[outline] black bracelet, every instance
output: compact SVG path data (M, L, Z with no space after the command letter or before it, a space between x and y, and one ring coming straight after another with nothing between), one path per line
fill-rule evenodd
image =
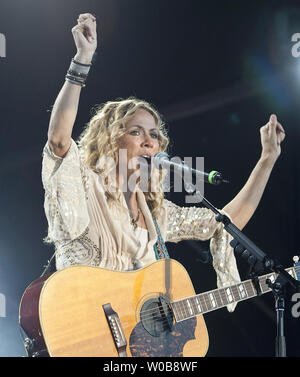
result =
M67 74L66 76L76 81L84 83L86 82L86 79L78 77L79 76L75 76L67 73Z
M86 74L82 73L74 71L73 71L69 69L67 72L69 74L73 76L75 76L81 79L85 79L84 80L89 76Z
M83 80L75 76L67 74L66 77L73 79L76 81L81 82L86 81L84 80Z
M79 61L74 60L74 58L72 58L72 61L76 64L86 67L89 67L93 64L89 63L91 64L86 64L78 62Z
M77 85L80 85L81 87L85 87L85 83L81 81L79 81L72 77L68 75L65 76L65 80L66 80Z

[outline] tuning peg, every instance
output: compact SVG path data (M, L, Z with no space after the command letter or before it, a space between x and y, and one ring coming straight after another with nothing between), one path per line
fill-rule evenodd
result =
M298 263L299 261L299 256L294 256L293 259L294 263Z

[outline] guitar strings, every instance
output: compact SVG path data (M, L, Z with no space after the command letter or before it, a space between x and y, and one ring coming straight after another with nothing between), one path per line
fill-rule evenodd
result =
M225 287L223 292L219 291L219 297L222 302L222 304L215 307L212 306L212 303L210 299L206 297L208 293L203 293L203 294L197 295L189 300L199 299L200 307L203 307L204 309L202 311L197 310L197 313L195 313L195 310L191 309L193 313L193 315L201 314L204 311L205 312L211 311L225 306L232 303L237 302L243 299L239 296L239 299L231 302L228 301L228 297L225 293ZM171 304L177 303L177 307L176 310L181 315L184 314L185 317L188 314L188 318L190 318L190 310L183 301L185 301L187 299L176 301ZM162 305L157 305L156 308L147 309L143 311L143 313L147 312L148 315L148 318L151 318L152 315L160 309L162 308ZM265 287L263 288L265 294L269 290L269 287L265 284ZM254 297L255 295L253 295L249 297L249 295L247 297L245 297L245 299ZM171 307L171 311L174 313L174 308ZM197 304L194 303L193 305L197 307ZM247 282L249 284L253 284L251 282ZM147 316L144 316L145 319L147 319ZM264 288L267 288L267 290L264 289Z
M140 315L140 319L141 321L142 319L141 317L143 317L143 320L148 320L152 319L155 320L163 317L160 317L161 313L159 309L162 308L162 305L158 305L155 309L149 309L142 312L153 312L151 313L146 313L148 314L144 316ZM177 312L179 309L181 313L178 314L184 314L184 319L183 317L180 321L176 321L176 316L174 315L174 311L175 310L171 309L173 319L175 316L175 322L179 322L185 320L190 319L199 315L203 314L203 312L201 311L196 313L190 314L190 313L186 307L181 307L181 308L177 308ZM210 302L204 296L202 297L204 301L201 302L202 307L204 302L207 307L207 303L209 303L210 307L210 309L205 308L205 313L224 307L230 303L223 304L222 302L222 306L220 306L212 307ZM164 319L162 319L158 322L161 324L169 323L169 322L168 318L164 317ZM176 301L176 303L180 303L180 301ZM155 317L155 314L159 315ZM223 298L226 297L224 294Z
M174 313L174 306L172 309L172 304L177 304L176 312L181 316L184 315L184 319L188 319L194 316L200 315L204 312L208 312L224 307L229 304L237 302L237 301L228 302L228 298L224 292L223 293L219 293L222 303L221 307L220 305L214 307L211 302L209 298L205 297L206 293L201 294L191 298L190 300L194 300L195 298L199 299L200 303L200 307L204 308L203 310L195 312L193 309L191 309L193 313L191 316L190 310L183 301L187 299L176 301L170 304L172 314L175 318L176 316ZM148 312L143 317L144 320L151 319L158 312L160 316L160 309L164 307L161 305L157 305L155 308L142 310L144 311L142 313ZM197 308L197 303L193 305ZM246 297L249 298L251 297ZM141 314L140 317L141 319Z
M192 300L196 299L196 298L200 300L200 304L205 304L206 308L205 310L207 310L208 305L211 309L212 303L211 305L211 301L209 298L205 297L209 292L205 292L207 293L202 293L198 295L189 298L191 301ZM225 292L219 292L219 295L221 299L223 307L224 306L225 306L231 303L232 302L228 302ZM163 308L163 306L162 305L158 305L154 308L148 309L143 310L143 313L148 312L150 313L159 309ZM173 304L181 305L179 304L186 305L182 302L188 299L188 297L184 299L178 300L168 304L169 307ZM181 311L186 310L184 307L182 307L178 309ZM171 311L173 311L174 313L174 311L171 307ZM224 288L220 288L224 290L226 289ZM212 293L215 291L209 291ZM224 301L226 302L224 305ZM197 304L194 305L197 306ZM201 313L200 311L199 314Z
M185 299L178 301L172 303L172 304L176 303L178 305L176 311L181 317L183 313L184 318L182 320L190 318L211 311L224 307L232 303L239 301L240 300L228 302L226 294L220 294L220 299L221 297L222 304L214 307L209 299L204 296L205 294L202 296L198 295L197 298L200 299L200 307L204 308L203 310L195 312L195 310L191 309L193 313L192 315L189 309L183 302ZM160 313L160 309L164 307L162 305L158 305L156 308L145 310L142 313L148 312L143 317L144 320L151 319L156 313ZM174 308L171 308L172 315L176 318L176 316L174 313ZM248 298L255 297L253 296L247 297ZM193 305L197 307L197 303ZM224 303L227 299L227 301L224 305ZM141 319L141 314L140 317Z
M206 297L209 293L214 293L218 292L220 298L222 302L222 305L225 306L233 302L228 301L228 297L225 291L229 287L225 287L223 288L219 288L219 289L204 293L200 294L190 298L192 300L196 299L196 298L200 300L200 306L204 304L207 308L209 306L211 309L212 304L210 299ZM182 302L182 304L186 305L183 302L188 298L172 302L171 304L178 304L178 305ZM152 311L162 307L163 306L159 305L154 309L146 309L142 312L149 312L151 313ZM269 290L269 288L265 282L261 281L261 285L264 285L263 290ZM247 281L247 282L242 283L244 285L248 285L253 286L253 285L251 281ZM238 285L242 284L240 283L230 287L232 289L237 287L237 285ZM184 307L178 309L182 311L187 309L183 308ZM253 292L255 292L252 286L251 288ZM238 292L239 298L240 299L241 299L240 295ZM248 297L250 298L248 293L247 292ZM250 297L254 297L254 294L253 296ZM200 311L199 314L201 313Z
M222 293L220 290L215 290L219 291L219 295L222 302L222 306L219 305L215 307L212 307L212 302L206 297L205 297L208 293L199 294L191 298L193 299L197 298L200 299L200 308L204 303L206 307L205 312L212 311L219 308L224 307L232 303L237 302L241 300L236 300L228 303L228 297L224 292L226 288L225 286ZM191 309L194 315L186 317L186 314L189 313L189 308L187 308L183 302L185 299L182 300L176 301L168 305L169 308L172 313L173 317L177 317L174 314L174 308L170 307L172 304L177 303L179 306L181 301L183 306L177 308L176 310L182 312L186 318L185 319L191 318L191 317L199 315L204 311L199 311L195 314L193 309ZM163 307L162 305L158 305L154 308L150 309L146 309L142 312L147 314L142 317L146 320L152 318L153 320L153 316L158 312L160 316L160 311ZM265 293L271 289L263 280L259 282L262 285L263 293ZM236 286L240 284L249 284L253 285L251 281L247 281L230 287L231 289ZM300 272L300 267L295 266L294 268L296 272ZM255 297L255 295L250 297L245 297L245 299ZM226 298L227 303L223 304ZM168 321L167 317L164 321ZM208 306L211 309L207 309ZM212 293L215 291L210 291ZM197 306L196 304L193 305Z

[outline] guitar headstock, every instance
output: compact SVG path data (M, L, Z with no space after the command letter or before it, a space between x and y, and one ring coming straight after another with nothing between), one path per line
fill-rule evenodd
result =
M298 281L300 281L300 260L299 256L295 256L293 257L294 265L294 269L296 273Z

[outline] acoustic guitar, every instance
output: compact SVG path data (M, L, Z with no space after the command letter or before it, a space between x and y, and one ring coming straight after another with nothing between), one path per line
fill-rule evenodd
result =
M76 357L94 356L101 357L181 357L202 357L207 353L209 340L203 314L258 295L252 280L247 280L232 286L216 289L196 295L188 273L180 263L171 259L161 259L139 270L122 272L87 266L72 266L36 280L27 287L21 299L19 314L19 324L26 336L24 344L29 356ZM262 294L271 291L265 279L276 280L276 273L270 273L258 278L259 287ZM296 279L300 279L300 263L296 263L295 266L285 270Z

